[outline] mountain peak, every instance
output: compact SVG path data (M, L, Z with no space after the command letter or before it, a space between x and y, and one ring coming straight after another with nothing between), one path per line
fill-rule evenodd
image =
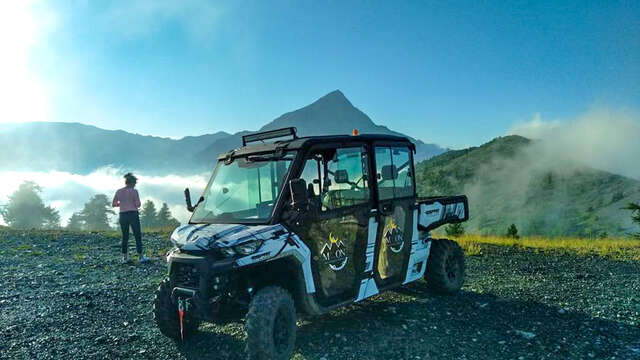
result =
M355 107L353 105L340 90L335 90L318 99L311 104L291 112L284 114L261 128L261 131L293 126L297 128L298 134L303 136L314 134L320 135L341 134L350 134L353 128L366 129L374 128L375 125L368 116Z
M353 105L339 89L337 89L323 96L309 106L317 105L321 105L325 106L328 105L335 106L340 105L344 106L353 107Z

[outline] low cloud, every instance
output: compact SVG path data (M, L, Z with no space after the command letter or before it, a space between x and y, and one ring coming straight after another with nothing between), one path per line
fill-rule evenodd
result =
M0 172L0 183L4 186L0 187L0 204L6 204L10 195L25 181L33 181L42 187L42 198L45 203L56 208L60 213L63 226L67 222L72 213L81 210L85 203L95 194L106 194L110 199L116 190L123 186L122 172L118 169L105 166L87 175L82 175L56 171L42 172L7 171ZM203 191L209 174L186 176L169 175L165 176L147 176L143 174L135 174L140 179L137 188L143 201L152 200L158 209L164 201L168 204L173 215L181 222L187 222L189 215L184 204L183 190L188 186L192 191L192 196L197 196Z
M517 123L508 133L520 135L533 139L541 140L537 150L544 151L546 156L561 158L566 158L590 167L607 171L633 178L640 179L640 168L638 160L640 156L640 116L631 110L605 109L592 110L576 118L563 121L557 120L543 120L538 114L529 122Z

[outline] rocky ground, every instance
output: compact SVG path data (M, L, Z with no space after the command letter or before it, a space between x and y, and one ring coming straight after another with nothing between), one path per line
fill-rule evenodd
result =
M467 280L462 292L455 296L439 296L427 292L422 282L334 312L324 316L300 320L295 359L559 359L640 359L640 263L636 261L614 261L599 257L583 257L560 252L544 253L510 247L485 246L480 255L467 258ZM81 234L46 232L19 232L0 230L0 359L242 359L244 344L243 323L239 321L222 326L202 325L199 333L182 345L162 336L152 323L151 302L157 283L165 276L166 267L161 257L168 245L163 236L146 236L145 241L154 258L150 264L120 265L118 239L104 234Z

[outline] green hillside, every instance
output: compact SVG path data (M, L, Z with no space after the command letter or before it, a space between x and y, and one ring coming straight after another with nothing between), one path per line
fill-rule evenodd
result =
M546 150L542 143L517 136L508 136L495 139L481 146L448 152L417 164L416 170L418 189L421 195L468 194L470 202L471 220L465 225L468 231L487 234L503 234L511 223L515 223L522 235L572 235L587 236L624 235L634 230L628 211L620 209L629 202L640 200L640 181L583 166L564 159L562 154L552 153Z

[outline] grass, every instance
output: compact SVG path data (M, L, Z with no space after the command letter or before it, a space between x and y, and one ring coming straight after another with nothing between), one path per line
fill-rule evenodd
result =
M79 262L80 262L84 261L87 257L87 255L83 253L77 252L79 253L75 253L73 256L74 261Z
M33 249L33 246L30 244L20 244L22 245L18 245L15 249L17 251L29 251Z
M482 245L486 244L502 246L511 246L536 249L547 251L555 250L568 251L581 255L594 255L622 260L640 260L640 239L630 238L589 238L567 237L551 237L533 236L514 238L503 236L492 236L465 234L455 239L469 256L482 254Z

